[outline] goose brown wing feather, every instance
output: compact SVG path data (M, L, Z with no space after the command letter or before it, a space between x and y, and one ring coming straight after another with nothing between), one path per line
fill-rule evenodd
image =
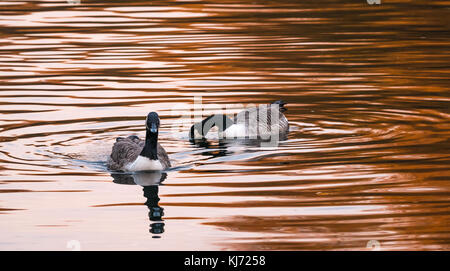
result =
M107 165L108 169L113 170L122 170L125 165L133 161L138 157L144 146L144 141L131 137L121 138L116 141L113 146L111 154L108 160Z
M126 138L117 138L115 144L113 145L111 154L108 160L107 165L108 169L113 170L123 170L125 165L136 160L139 155L143 149L146 141L140 139L136 136L130 136ZM157 146L157 152L158 158L162 165L164 169L172 167L168 155L163 147L158 143Z
M157 154L158 158L164 169L172 167L171 166L171 165L168 155L163 147L158 143L157 146Z

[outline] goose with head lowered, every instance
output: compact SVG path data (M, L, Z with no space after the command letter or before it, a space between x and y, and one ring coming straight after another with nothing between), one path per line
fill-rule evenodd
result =
M189 133L189 137L191 141L199 139L204 139L210 130L215 126L218 128L218 134L220 139L266 139L272 136L279 136L279 138L285 138L289 131L289 122L283 113L288 110L284 106L287 104L283 101L279 100L269 104L264 104L254 107L248 108L238 113L233 119L223 114L215 114L210 116L199 122L192 125Z
M169 158L165 150L158 142L158 135L160 124L160 120L158 115L155 111L148 114L146 121L146 136L145 140L141 140L138 136L132 135L125 138L121 137L117 138L107 163L108 169L116 171L132 172L141 171L158 171L167 169L171 167Z

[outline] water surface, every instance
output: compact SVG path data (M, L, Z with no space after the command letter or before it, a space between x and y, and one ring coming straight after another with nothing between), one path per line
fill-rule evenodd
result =
M449 46L450 28L449 1L382 1L381 5L368 5L366 1L199 1L82 1L78 5L63 1L3 1L0 5L0 212L0 250L67 250L76 247L88 250L366 250L367 244L379 243L382 250L450 250L450 143ZM291 125L289 136L273 148L232 144L192 145L186 140L184 122L192 117L200 98L207 114L232 105L262 104L282 99L288 102L286 115ZM133 134L144 136L145 115L156 110L161 118L160 142L170 154L174 167L165 174L136 177L108 172L104 165L116 137Z

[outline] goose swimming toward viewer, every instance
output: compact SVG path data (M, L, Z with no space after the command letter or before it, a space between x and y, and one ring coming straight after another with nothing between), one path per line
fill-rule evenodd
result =
M287 119L283 113L287 110L284 106L286 103L280 100L269 104L265 104L243 110L236 115L234 119L232 119L222 114L216 114L208 117L201 121L191 126L189 137L191 141L197 139L204 139L207 134L212 127L217 126L218 128L219 138L229 139L234 138L266 139L271 136L276 135L282 137L286 136L289 130L289 124Z
M152 112L148 114L146 121L146 136L145 141L134 135L125 138L121 137L117 138L115 144L113 145L112 152L108 160L107 165L108 169L113 170L130 172L141 171L146 171L165 170L171 166L169 158L163 147L157 142L160 123L158 113Z

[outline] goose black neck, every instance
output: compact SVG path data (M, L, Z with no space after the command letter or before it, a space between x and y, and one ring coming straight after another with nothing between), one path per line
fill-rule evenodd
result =
M157 153L157 148L158 132L152 132L148 129L146 129L146 133L145 144L143 149L140 154L141 156L149 158L151 160L158 160Z

